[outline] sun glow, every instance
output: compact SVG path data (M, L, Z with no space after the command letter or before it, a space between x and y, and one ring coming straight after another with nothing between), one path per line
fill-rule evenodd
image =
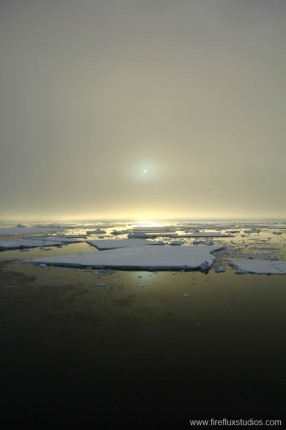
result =
M141 182L143 184L154 183L159 174L159 167L157 163L153 160L148 160L144 159L144 160L138 162L134 162L128 169L130 177L134 180L139 183Z

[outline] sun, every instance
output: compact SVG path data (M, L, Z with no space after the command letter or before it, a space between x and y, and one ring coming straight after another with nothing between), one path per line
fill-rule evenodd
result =
M143 173L146 174L147 172L147 170L145 169L143 169Z

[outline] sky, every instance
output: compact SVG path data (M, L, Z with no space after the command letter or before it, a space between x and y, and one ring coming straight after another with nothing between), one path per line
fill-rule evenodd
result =
M286 120L286 0L0 0L0 219L111 219L122 218L143 219L252 217L257 218L283 218L286 214L285 184L286 180Z

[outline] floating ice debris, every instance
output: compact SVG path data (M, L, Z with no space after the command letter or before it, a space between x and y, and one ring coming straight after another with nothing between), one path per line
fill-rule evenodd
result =
M173 241L169 243L169 245L174 246L181 246L182 244L182 242L180 241Z
M67 238L80 238L84 239L86 238L86 234L77 234L79 235L73 234L64 234L64 236L62 237Z
M151 234L145 233L144 232L145 236L137 236L138 233L132 233L132 236L131 236L131 232L128 236L129 237L142 237L148 238L163 237L180 239L185 238L192 238L203 237L201 238L208 237L217 237L221 238L228 237L233 237L234 235L215 232L200 232L196 233L188 233L184 234L170 233L161 233Z
M107 239L105 240L88 240L87 243L95 247L99 250L108 250L120 248L130 247L134 247L146 245L161 245L164 243L163 242L144 240L146 239Z
M239 275L242 275L250 273L246 270L240 269L239 269L240 268L236 269L235 273Z
M45 264L40 264L39 267L47 267L47 265Z
M206 271L210 268L209 263L208 261L203 261L205 262L201 263L200 267L202 271Z
M145 285L141 285L143 284L137 286L140 288L145 288Z
M226 271L227 270L221 267L218 267L214 269L214 272L217 273L221 273Z
M176 233L154 233L136 232L132 232L127 235L128 238L140 238L151 239L159 237L163 238L165 237L169 238L173 238L178 237L178 234Z
M103 283L97 283L96 286L99 287L104 287L108 285L109 284Z
M253 259L249 260L242 260L238 262L230 262L228 263L236 269L236 274L248 274L246 273L255 274L276 274L281 275L286 274L286 261L260 260L256 260Z
M197 232L199 233L186 234L182 235L180 234L179 233L178 238L188 238L205 237L222 237L220 238L227 237L233 237L233 235L216 232Z
M128 230L113 230L111 233L111 234L116 236L118 235L122 235L128 233Z
M257 228L252 228L244 230L244 233L259 233L261 230Z
M92 230L86 231L86 234L106 234L106 231L101 229L95 229L97 230Z
M204 241L206 240L195 240L191 243L193 243L193 245L214 245L214 241L212 240Z
M149 235L144 232L132 232L127 235L128 238L145 238L145 239L151 236ZM156 235L152 235L152 237L156 237Z
M66 265L73 267L83 267L90 266L100 268L110 268L136 270L198 270L207 271L212 265L215 258L212 253L224 248L222 245L210 246L181 246L177 247L167 246L147 246L128 247L100 252L95 252L49 257L43 257L38 259L26 260L26 262L38 264L42 263L61 266Z
M247 253L234 253L230 256L233 258L253 259L255 259L262 258L266 260L273 258L269 253L259 253L255 254Z
M189 294L187 293L183 293L183 297L187 298L188 296L189 298Z

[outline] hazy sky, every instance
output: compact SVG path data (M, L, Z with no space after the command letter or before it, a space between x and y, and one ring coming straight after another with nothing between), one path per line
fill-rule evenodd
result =
M286 181L286 84L286 0L0 0L0 131L1 147L0 170L0 218L34 219L78 217L100 218L132 217L139 220L145 218L240 216L283 217L286 213L285 185Z

